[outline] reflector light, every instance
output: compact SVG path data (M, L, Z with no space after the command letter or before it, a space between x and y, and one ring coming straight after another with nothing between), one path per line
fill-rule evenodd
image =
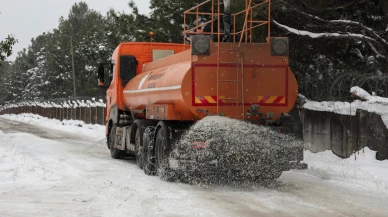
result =
M288 56L289 52L289 43L288 38L271 38L271 56Z
M192 149L204 149L208 147L207 143L205 142L192 142Z
M210 55L210 38L209 36L199 35L195 35L193 36L192 37L192 55Z

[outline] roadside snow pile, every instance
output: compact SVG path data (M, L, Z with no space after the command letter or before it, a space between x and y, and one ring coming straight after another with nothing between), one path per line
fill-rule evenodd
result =
M101 107L105 108L107 106L102 98L96 101L95 97L90 99L80 100L78 99L70 100L66 100L44 101L28 101L12 104L8 104L4 106L0 106L0 111L12 108L23 107L27 106L30 107L52 108L75 108L82 107L86 108L93 107Z
M82 121L76 120L65 120L61 121L56 119L51 119L34 114L24 113L25 114L15 115L14 114L8 115L1 115L0 117L9 120L11 120L31 124L44 127L70 132L78 132L83 135L95 137L103 137L105 134L105 126L88 124Z
M309 151L305 151L304 158L305 156L305 162L310 166L306 173L317 177L323 179L335 181L344 181L351 186L355 186L354 184L361 185L367 189L373 187L380 190L384 189L388 192L388 160L382 161L377 161L375 158L376 152L366 148L354 154L350 157L346 159L342 159L335 156L331 151L327 151L319 153L313 153Z
M199 121L188 130L177 143L176 149L172 151L171 159L175 166L175 171L174 176L183 177L192 179L192 177L203 177L194 181L209 182L213 181L204 179L213 179L219 182L231 180L236 180L247 177L257 179L274 179L278 178L283 170L288 170L290 161L296 161L297 154L301 155L303 151L303 142L291 136L278 133L268 127L254 125L243 121L222 117L214 116L210 116Z
M355 115L357 110L359 109L375 113L381 115L384 122L388 129L388 98L385 98L376 96L372 96L360 87L352 87L350 91L351 93L361 100L356 100L352 103L344 102L321 102L309 101L305 104L303 108L316 111L322 111L333 112L338 114L349 115Z

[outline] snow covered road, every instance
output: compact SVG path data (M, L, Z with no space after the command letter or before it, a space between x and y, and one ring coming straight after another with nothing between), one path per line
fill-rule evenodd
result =
M340 160L328 152L316 154L305 152L305 158L311 169L304 171L285 172L278 181L270 185L246 184L239 187L195 186L161 181L158 177L146 176L132 160L114 160L110 158L103 134L104 127L78 127L51 120L42 121L32 116L14 116L5 118L0 116L0 217L55 216L168 216L174 217L186 216L388 216L388 162L376 162L370 157L371 151L366 149L366 154L357 155L357 159ZM31 123L22 123L15 120Z

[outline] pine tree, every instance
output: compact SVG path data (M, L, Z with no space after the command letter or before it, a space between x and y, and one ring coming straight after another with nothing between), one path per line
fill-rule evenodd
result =
M0 61L4 61L6 57L7 57L11 56L13 51L12 49L14 44L17 43L17 39L12 35L8 35L8 36L5 40L1 41L0 42Z
M0 81L2 85L0 85L0 105L2 105L9 101L11 97L7 89L8 85L6 84L10 81L6 79L10 78L9 77L10 69L11 66L9 62L4 62L0 61L0 63L2 66L0 68Z
M289 1L277 0L273 5L273 35L283 36L285 32L294 32L286 35L291 39L291 65L297 76L301 92L310 98L319 100L336 99L346 99L351 86L358 84L369 91L373 91L380 95L388 94L383 87L386 76L381 74L385 71L386 54L388 48L379 38L386 38L383 12L382 7L382 0L363 1L365 0L353 1L349 0L339 2L334 0L320 1L295 0ZM329 34L309 34L314 37L306 37L303 31Z
M95 84L95 76L97 69L97 64L103 59L107 58L112 51L107 44L108 40L105 39L106 34L102 31L105 30L106 22L102 15L93 10L90 10L86 4L81 2L82 3L75 4L72 8L67 19L61 19L59 30L62 36L62 40L67 41L67 49L61 49L68 51L67 60L70 64L67 65L71 67L70 39L72 40L74 53L73 51L75 65L76 79L77 96L85 96L97 94L99 89ZM65 74L70 74L72 79L71 68ZM66 43L62 44L65 46Z

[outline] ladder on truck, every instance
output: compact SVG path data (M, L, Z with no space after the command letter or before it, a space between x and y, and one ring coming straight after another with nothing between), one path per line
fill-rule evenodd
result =
M262 0L258 3L254 3L253 0L245 0L245 9L235 14L231 14L233 23L233 30L230 34L233 38L233 48L223 48L221 40L221 35L224 35L221 31L221 10L221 0L208 0L184 12L184 41L186 38L187 34L205 34L203 33L197 33L200 28L211 23L211 35L216 34L218 39L217 40L217 89L217 115L223 115L222 109L229 106L234 106L236 109L234 116L227 116L231 118L240 118L245 119L244 84L244 53L242 47L243 43L252 43L252 39L253 29L262 26L267 25L268 29L268 39L270 38L270 12L271 0ZM253 16L253 10L267 5L268 10L267 14L268 14L267 20L255 20ZM221 79L221 67L226 66L235 66L234 79ZM226 96L220 86L226 83L228 83L235 87L235 95L231 96ZM196 15L196 27L188 30L186 30L186 15ZM233 57L234 61L230 62L221 62L221 52L232 52L235 57ZM211 2L212 13L207 13L199 12L199 7ZM236 31L236 25L237 17L241 15L244 16L244 23L242 28L240 31ZM205 23L199 24L199 15L205 16L208 15L212 16L211 20ZM217 32L213 32L214 18L216 14L218 21ZM217 14L215 11L214 5L217 5ZM236 40L237 36L241 36L237 42ZM269 39L266 43L270 43ZM238 0L242 2L244 0ZM241 92L239 91L241 86Z
M243 71L243 62L242 53L240 47L229 49L224 49L220 47L220 44L218 44L217 78L217 114L224 116L224 114L221 109L226 106L231 106L235 107L236 111L234 116L227 116L233 118L239 118L239 113L243 108L241 109L239 105L240 105L239 87L241 85L243 90L243 84L244 83L240 83L240 69L239 71L240 65ZM229 65L235 68L235 74L231 80L221 79L221 66L225 65ZM221 62L221 52L229 52L233 53L234 62ZM235 89L235 95L229 95L225 94L221 86L226 83L231 86L235 86L234 91ZM241 96L242 102L243 100L243 96ZM243 76L241 73L241 79ZM222 103L222 105L219 104Z

